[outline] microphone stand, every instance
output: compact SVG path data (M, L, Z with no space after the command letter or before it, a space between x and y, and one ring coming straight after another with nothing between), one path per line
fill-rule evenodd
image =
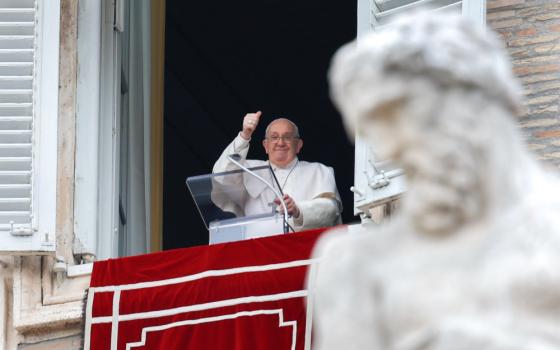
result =
M252 175L265 184L269 188L273 191L273 192L279 199L282 206L284 210L283 217L283 230L285 234L289 232L288 215L287 207L284 200L282 195L270 184L263 178L257 174L241 164L241 163L234 159L234 157L240 159L240 155L238 154L227 155L228 160L229 160L243 170L248 173Z

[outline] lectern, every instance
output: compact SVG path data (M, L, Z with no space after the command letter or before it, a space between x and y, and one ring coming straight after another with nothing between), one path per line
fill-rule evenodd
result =
M270 186L278 191L278 185L273 172L269 165L247 168L267 181L267 185L242 169L224 172L188 177L186 183L194 201L209 233L209 244L235 241L279 234L283 234L283 216L277 212L274 200L276 196ZM258 199L264 204L259 208L245 206L248 195ZM265 212L261 207L266 207Z

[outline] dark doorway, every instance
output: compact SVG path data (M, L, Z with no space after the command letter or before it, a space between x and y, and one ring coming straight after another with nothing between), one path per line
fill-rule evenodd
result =
M353 184L354 150L344 131L340 117L329 100L326 76L331 57L338 47L354 38L356 34L356 1L333 1L290 0L200 1L167 0L166 9L164 144L163 249L169 249L208 243L208 235L185 185L186 177L210 172L215 161L240 130L243 116L248 112L262 110L263 116L249 153L249 158L266 159L260 144L267 124L275 117L284 116L298 123L305 144L299 159L321 162L334 168L338 187L344 206L343 221L347 223L354 220L352 209L352 195L348 188Z

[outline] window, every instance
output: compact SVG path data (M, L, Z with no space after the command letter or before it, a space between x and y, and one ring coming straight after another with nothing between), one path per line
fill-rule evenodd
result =
M84 1L78 11L78 72L77 93L74 228L75 238L74 255L94 255L99 259L149 252L150 224L150 97L152 93L150 78L151 63L150 58L150 20L151 2L144 0L104 0L100 1Z
M358 137L355 141L355 154L354 195L354 211L355 215L369 216L369 210L398 198L406 189L405 179L402 170L394 166L390 160L377 159L374 149ZM368 32L390 24L397 16L422 6L431 6L435 11L445 9L460 12L482 27L485 25L485 18L486 4L485 0L358 0L358 38Z
M55 251L56 193L57 149L59 25L60 2L56 0L0 0L0 237L0 253L34 253L41 254Z

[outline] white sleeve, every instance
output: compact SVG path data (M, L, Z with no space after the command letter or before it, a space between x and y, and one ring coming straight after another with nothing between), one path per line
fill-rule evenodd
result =
M212 186L211 199L220 209L234 213L238 216L244 216L244 207L246 192L230 191L227 188L231 186L237 187L241 185L243 181L243 177L241 173L236 176L219 176L212 179ZM228 145L214 165L212 172L217 173L239 169L238 166L228 160L227 156L236 153L241 155L242 160L245 160L249 149L249 140L245 140L238 134L236 138Z
M293 220L295 226L300 230L331 226L336 225L339 221L340 214L338 202L334 199L321 197L305 201L300 201L297 205L300 211L300 216Z
M228 145L214 165L212 172L215 173L238 169L238 167L234 164L228 160L227 156L231 155L236 153L240 155L242 160L246 159L249 149L250 144L250 140L246 140L238 134L236 138Z

